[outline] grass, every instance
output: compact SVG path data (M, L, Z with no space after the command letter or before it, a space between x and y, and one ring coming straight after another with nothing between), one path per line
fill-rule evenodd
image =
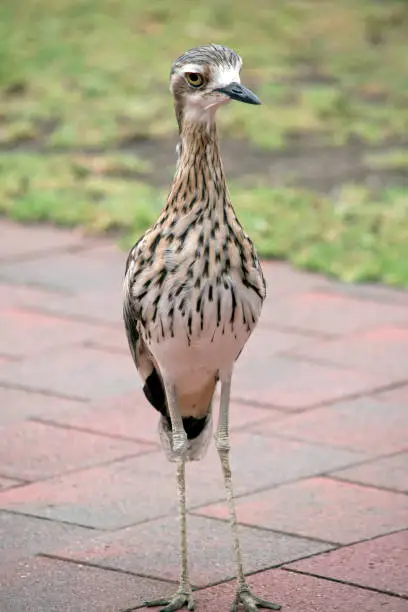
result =
M237 49L244 58L244 78L256 89L265 105L254 114L238 104L223 116L224 131L235 137L244 137L266 149L281 147L292 132L321 132L328 142L342 145L352 134L372 143L398 136L408 131L408 47L406 40L408 9L406 2L394 0L384 3L367 0L293 0L255 1L209 0L202 2L155 0L87 0L22 0L18 5L12 0L2 0L0 7L0 86L4 90L0 105L1 127L0 143L41 139L49 146L109 146L128 136L161 136L173 132L175 127L167 83L171 61L185 49L204 41L220 41Z
M117 232L126 246L157 218L166 192L156 187L165 183L162 170L136 155L123 152L123 144L155 139L159 150L164 139L174 136L176 128L168 85L170 62L185 49L208 41L221 42L238 50L244 58L243 81L255 90L265 104L255 110L235 103L220 113L221 132L229 139L244 139L273 158L296 138L312 138L321 145L339 147L356 140L366 147L363 163L374 173L395 170L393 182L372 189L365 184L339 184L334 194L320 194L284 185L271 185L264 176L243 176L231 185L233 201L239 215L263 256L290 259L294 264L352 281L378 281L408 287L408 196L396 177L407 172L408 154L401 137L408 132L408 3L404 0L390 0L385 4L372 0L253 0L209 0L192 3L187 0L59 0L58 4L47 0L3 0L0 4L0 213L21 221L45 221L67 226L84 225L90 232Z
M373 195L368 188L356 185L345 185L332 197L312 193L298 189L257 185L244 187L237 182L231 185L231 196L240 219L265 257L288 259L300 267L325 273L349 281L382 281L392 285L408 286L408 194L406 190L395 187L384 188ZM19 221L50 221L67 226L82 224L91 232L120 231L123 247L129 247L140 234L155 221L163 204L165 192L138 180L138 171L148 171L143 163L128 155L102 156L81 156L67 153L53 156L15 154L0 159L0 211ZM132 180L122 180L123 172L131 173Z

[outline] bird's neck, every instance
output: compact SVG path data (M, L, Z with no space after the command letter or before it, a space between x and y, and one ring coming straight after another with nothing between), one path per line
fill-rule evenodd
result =
M226 183L220 152L216 125L214 121L208 122L182 122L180 133L180 141L178 149L178 164L168 198L168 206L175 208L181 208L185 213L194 206L214 206L226 201L227 192Z

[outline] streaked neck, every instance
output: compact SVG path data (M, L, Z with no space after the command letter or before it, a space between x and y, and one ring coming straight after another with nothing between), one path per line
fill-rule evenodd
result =
M185 210L192 207L195 203L211 205L223 200L226 193L226 182L221 159L216 125L214 121L209 123L203 122L186 122L182 124L180 133L179 156L177 168L168 199L168 204L177 208L181 207Z

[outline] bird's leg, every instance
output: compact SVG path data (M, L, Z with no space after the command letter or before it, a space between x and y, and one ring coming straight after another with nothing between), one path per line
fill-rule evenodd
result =
M241 603L247 612L254 612L259 608L264 608L274 610L280 610L280 605L263 600L252 594L246 581L242 561L234 499L229 456L230 452L229 435L229 411L231 380L231 371L221 378L221 391L220 410L218 427L215 435L216 447L220 457L229 511L230 523L232 534L236 565L237 583L237 589L235 598L231 607L231 612L235 612Z
M178 455L177 466L177 488L179 504L180 542L181 563L179 588L173 596L167 599L162 599L145 603L146 607L165 606L160 612L173 612L186 607L190 610L194 610L194 601L188 573L187 544L186 507L185 484L185 456L187 449L187 437L183 427L182 419L177 406L174 387L170 387L167 396L169 409L172 425L172 448L174 453Z

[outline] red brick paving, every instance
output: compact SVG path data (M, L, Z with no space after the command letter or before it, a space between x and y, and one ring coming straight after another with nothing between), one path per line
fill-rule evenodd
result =
M377 400L393 403L400 403L401 405L408 406L408 385L403 385L403 386L395 388L386 392L380 393L375 396Z
M84 402L75 401L63 398L17 389L0 387L0 426L4 426L15 422L19 422L29 418L38 417L52 420L59 412L68 411L72 413L82 411L86 405Z
M374 539L310 558L288 565L288 569L295 569L303 572L346 582L354 583L364 586L408 597L408 531L403 531Z
M406 306L398 306L366 302L322 292L309 292L290 295L275 301L274 308L269 310L264 317L263 321L279 326L285 326L329 336L334 335L343 335L392 323L408 324L408 314Z
M175 587L162 579L176 580L178 571L175 470L157 447L157 413L147 404L127 348L121 320L121 287L126 255L107 241L90 239L80 233L35 226L22 226L2 221L0 253L0 321L0 424L3 428L0 449L0 535L1 611L59 610L122 612L140 606L143 600L175 591ZM384 287L346 285L292 269L284 263L269 262L264 265L269 291L260 326L240 358L234 377L231 424L232 464L239 520L251 526L240 527L247 569L260 572L248 579L260 593L284 604L283 612L355 610L362 612L408 612L407 532L391 533L408 527L408 424L406 414L408 403L408 293ZM205 460L188 466L187 489L190 553L193 579L202 587L225 580L234 573L230 533L226 519L226 509L218 456L212 445ZM196 592L198 612L229 610L234 584L225 583ZM330 542L338 542L339 548L332 551ZM265 569L285 564L286 569ZM83 566L88 561L100 567Z
M135 366L127 354L112 353L92 347L78 345L65 348L60 347L52 353L42 354L31 360L27 359L2 365L0 369L0 382L18 386L22 385L27 389L34 391L47 391L53 394L81 400L94 399L102 399L107 396L124 393L141 384L136 377Z
M313 612L408 612L408 601L363 589L322 579L281 570L270 570L249 578L249 583L255 594L264 598L282 604L282 612L303 612L309 610ZM236 587L232 582L218 586L200 591L196 594L197 609L201 612L229 611Z
M83 343L103 335L104 331L103 327L96 328L83 323L51 316L43 313L16 308L0 310L0 352L15 357L26 357L32 354L38 354L53 348L66 347L72 344Z
M394 327L390 325L381 327L365 332L351 336L346 336L330 341L311 343L306 347L296 350L297 354L314 360L325 361L334 365L356 368L363 372L369 372L376 376L383 385L390 385L406 380L408 369L408 327Z
M357 395L362 395L387 384L390 378L386 376L368 374L362 370L348 368L344 366L339 367L324 363L315 363L284 356L271 357L266 363L261 352L254 360L243 363L238 362L233 380L232 394L233 398L266 404L289 410L299 410Z
M21 561L17 564L8 568L1 577L2 581L2 612L29 612L33 611L64 612L123 612L140 605L148 597L159 599L171 590L168 583L117 572L79 565L47 558L33 558L28 561Z
M237 520L242 523L336 543L346 544L374 537L406 526L408 514L408 497L404 495L324 478L312 478L242 498L237 501ZM195 511L204 516L227 519L228 515L224 505L217 504Z
M0 491L19 485L22 481L20 481L0 476Z
M133 527L120 530L114 534L107 534L75 544L66 549L58 550L57 556L81 562L86 562L102 567L113 568L143 574L149 565L149 575L158 578L177 581L179 575L178 560L179 522L174 516ZM191 582L198 587L232 578L235 574L235 567L231 549L231 536L228 524L204 517L188 516L188 534ZM330 549L329 545L300 538L249 527L241 527L240 533L244 563L248 572L252 572L284 563L286 561L303 557ZM209 562L203 558L203 550Z
M252 426L252 430L264 435L281 435L313 443L323 443L335 447L346 448L375 455L391 453L408 448L408 411L406 406L384 403L371 398L361 398L344 402L338 403L301 414L294 415L277 423L263 423Z
M88 405L81 405L81 411L75 407L62 411L56 411L48 416L49 420L60 424L113 436L144 440L155 444L159 444L158 423L159 418L157 412L152 410L141 389L137 389L132 392ZM278 419L284 417L283 413L271 408L258 407L246 404L232 403L230 425L232 429L245 428L255 423L266 422L274 422Z
M369 462L343 470L338 471L333 473L336 477L353 482L366 484L372 486L391 489L408 493L408 452L402 452L389 457L379 458Z
M105 436L48 425L43 423L27 421L10 426L6 429L0 430L2 441L0 449L0 473L11 477L30 481L47 478L70 471L112 461L126 456L137 455L153 449L151 445L130 441L121 441Z

